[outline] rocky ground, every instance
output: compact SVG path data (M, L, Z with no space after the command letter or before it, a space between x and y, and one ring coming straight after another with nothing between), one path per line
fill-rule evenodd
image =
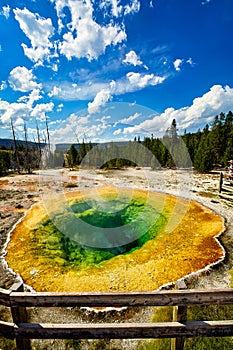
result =
M35 201L39 200L39 187L37 186L38 180L38 175L19 175L17 176L12 176L8 177L0 178L0 243L0 249L3 250L7 240L8 234L24 214L31 206ZM7 269L2 258L0 264L0 287L9 288L15 280L15 276Z

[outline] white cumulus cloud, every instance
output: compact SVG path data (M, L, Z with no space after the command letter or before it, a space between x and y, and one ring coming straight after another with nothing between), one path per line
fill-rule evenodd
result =
M65 105L61 103L61 105L60 103L57 107L57 112L61 112L64 106Z
M52 89L48 94L49 97L58 96L62 91L63 90L59 87L55 86L54 85Z
M187 63L191 65L192 66L196 65L195 64L193 61L193 59L191 57L187 59L186 62Z
M112 15L116 17L117 17L122 13L123 7L122 5L119 5L119 1L117 0L110 0L112 7Z
M94 98L101 91L109 91L110 96L118 96L125 93L137 91L147 87L148 86L154 86L163 83L167 76L158 76L152 73L150 74L143 74L139 73L129 72L127 75L122 77L115 81L108 82L96 80L88 81L78 84L71 84L67 82L60 83L59 87L49 82L45 87L48 92L48 96L51 97L55 96L62 100L90 100Z
M220 85L214 85L209 91L202 96L194 99L191 106L186 106L177 110L171 107L166 109L161 115L157 115L152 119L144 121L136 126L130 127L124 129L124 134L134 134L141 131L142 133L146 131L149 133L153 133L161 136L171 124L173 119L176 119L179 130L181 132L189 128L195 131L197 128L202 127L206 124L212 122L215 116L223 112L227 113L228 111L232 109L233 92L233 88L227 86L223 87Z
M46 113L54 111L53 110L54 105L51 101L50 103L45 103L37 104L30 113L31 117L35 117L37 120L44 121L46 118Z
M173 62L174 67L176 71L180 71L181 70L181 66L183 62L183 60L178 58Z
M139 66L143 64L143 63L135 52L136 51L131 50L131 51L127 53L125 59L121 62L128 64L132 64L134 66Z
M51 54L51 49L54 47L50 40L54 32L54 29L50 18L44 18L38 15L31 12L27 8L21 9L17 8L13 10L15 18L19 23L21 29L30 41L31 43L31 47L28 47L26 44L22 43L22 46L24 50L25 55L32 61L38 64L42 64L45 59L48 59Z
M6 81L2 81L0 85L0 90L3 90L7 88L7 85Z
M141 116L141 113L136 112L135 114L130 116L126 118L121 119L120 118L119 123L126 123L124 124L130 123L135 120Z
M16 122L18 118L19 119L28 117L29 114L31 110L29 106L25 103L19 103L13 102L15 103L11 103L4 101L0 101L0 121L3 123L9 123L11 119L14 119Z
M122 133L122 129L118 129L114 131L113 134L115 136L120 135Z
M121 16L134 14L140 11L140 1L138 0L131 0L124 4L121 0L103 0L100 5L100 9L105 11L105 13L109 13L109 12L116 18L123 17ZM55 0L51 0L53 1Z
M125 15L129 14L133 14L139 12L140 8L140 1L136 0L132 0L129 5L128 3L125 7L124 13Z
M102 26L96 22L93 13L93 6L90 0L83 1L79 0L75 1L71 0L52 0L55 4L55 5L59 19L60 29L66 30L59 44L59 49L61 54L65 55L69 61L72 57L81 58L86 58L90 61L97 58L104 53L107 47L112 45L114 46L122 42L126 39L126 33L123 25L118 24L113 24L112 21ZM64 16L63 11L65 7L69 8L71 16L71 21L66 27L63 23L63 18Z
M1 15L5 16L6 19L8 19L10 15L10 7L8 4L7 6L3 6L2 9L2 11L0 13Z
M8 80L10 87L14 90L20 91L23 92L27 92L32 90L36 88L41 88L41 84L36 83L36 77L33 75L32 70L30 70L23 66L17 66L10 72Z
M150 74L143 74L134 72L131 72L127 73L127 78L132 86L136 88L144 88L151 85L154 86L161 83L165 80L165 77L157 76L152 73Z
M98 92L93 101L93 102L88 103L88 111L91 115L92 114L98 111L101 106L105 106L106 103L110 100L111 100L111 91L108 89L104 89L99 92Z
M29 95L25 95L19 98L17 102L22 102L27 103L28 106L32 106L34 103L42 98L42 96L39 89L34 89L34 91L33 89Z
M10 103L6 101L0 100L0 122L4 124L9 124L11 119L13 120L16 125L22 124L22 120L28 121L35 118L40 121L44 121L47 113L52 111L54 106L53 102L47 103L36 104L34 107L32 104L32 100L35 102L36 98L32 92L29 96L28 101L21 101Z

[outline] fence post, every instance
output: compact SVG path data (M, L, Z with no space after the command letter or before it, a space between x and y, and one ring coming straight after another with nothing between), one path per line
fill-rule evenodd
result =
M222 191L223 179L223 174L224 173L220 172L219 185L219 193L223 192Z
M186 321L187 319L187 306L174 306L173 309L173 322L177 322ZM183 350L184 348L185 337L180 337L178 338L172 338L171 341L171 350ZM176 288L179 289L187 289L187 287L184 281L178 281L176 285Z
M15 324L22 323L27 323L28 321L27 316L27 312L26 307L21 307L11 306L11 312L13 321ZM20 336L16 336L16 346L17 350L31 350L31 348L30 339L24 338ZM13 292L24 292L24 289L23 284L21 281L20 283L16 283L9 289Z

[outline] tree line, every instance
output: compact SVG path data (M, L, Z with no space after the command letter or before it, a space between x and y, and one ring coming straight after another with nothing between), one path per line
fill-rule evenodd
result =
M11 123L13 139L13 144L10 149L5 149L5 147L0 145L0 176L8 174L11 171L25 172L30 173L34 169L39 168L44 147L47 146L47 167L56 167L65 166L71 168L82 166L100 168L120 168L124 166L146 166L156 170L161 167L174 168L186 168L193 167L200 172L207 172L216 167L227 167L229 160L233 159L233 114L230 110L227 114L221 113L215 117L213 122L209 125L207 124L203 129L193 133L185 131L183 135L179 135L179 130L175 118L163 137L159 138L152 135L141 140L140 137L135 137L134 140L122 143L111 142L105 145L99 144L94 146L91 142L84 141L80 144L76 145L72 144L66 154L57 151L51 152L48 125L46 121L46 134L43 141L37 125L37 140L29 143L26 125L24 125L24 141L20 143L16 140L13 123Z
M4 176L11 172L16 172L20 173L22 172L26 172L30 174L33 170L39 168L39 163L40 155L36 146L30 146L30 149L27 149L23 144L17 147L17 153L13 148L9 150L3 148L6 147L0 147L0 176Z
M194 167L201 172L206 172L213 169L215 167L227 167L229 160L233 159L233 114L230 110L227 114L222 113L216 116L211 126L206 125L202 132L199 130L193 134L190 133L184 134L183 138L193 162Z
M91 142L87 143L83 142L78 149L72 144L66 155L66 165L71 168L79 165L106 168L119 168L123 166L148 166L154 169L161 167L174 168L188 168L193 167L200 172L207 172L217 167L223 168L227 166L230 159L233 159L233 114L230 110L227 114L221 113L215 117L213 123L204 127L202 131L200 129L196 132L192 133L185 131L183 135L179 135L176 120L174 119L171 125L166 131L165 135L161 138L156 138L152 133L151 137L146 137L142 140L138 137L122 146L114 142L109 143L103 147L99 145L92 147Z

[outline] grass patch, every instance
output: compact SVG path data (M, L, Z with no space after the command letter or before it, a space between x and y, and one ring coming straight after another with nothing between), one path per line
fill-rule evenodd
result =
M211 305L209 306L192 306L188 307L187 316L188 321L214 320L233 319L233 305ZM184 350L232 350L233 346L233 337L207 337L205 338L189 338L185 339ZM152 340L147 340L143 341L138 345L137 350L170 350L171 344L170 339L156 339ZM152 321L153 322L171 322L173 309L172 307L156 307Z
M16 348L15 341L11 340L1 337L0 338L0 349L5 350L16 350Z
M3 338L5 337L0 337L0 349L5 350L16 350L15 341L9 339ZM0 320L3 321L8 322L12 322L11 318L11 314L9 309L8 307L0 306Z
M231 269L230 272L230 276L231 288L233 288L233 269Z

